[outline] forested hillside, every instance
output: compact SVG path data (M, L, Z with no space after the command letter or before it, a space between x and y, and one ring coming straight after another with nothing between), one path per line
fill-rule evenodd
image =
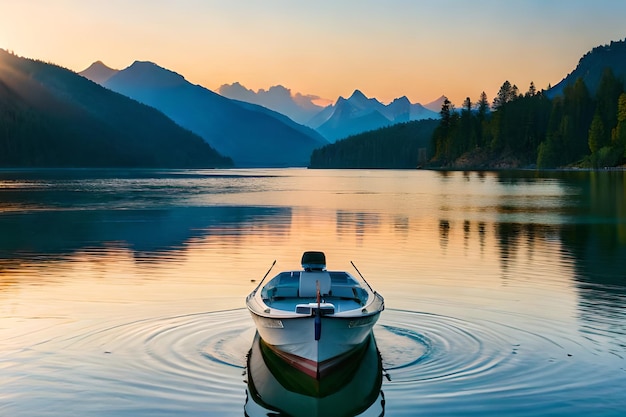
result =
M66 69L39 61L18 57L0 49L0 166L9 167L209 167L232 165L232 161L220 155L199 137L177 125L157 110L106 89Z
M440 121L429 119L398 124L377 130L352 136L316 150L312 152L310 167L315 168L415 168L426 162L428 155L432 153L430 149L432 135Z
M595 47L581 58L576 68L560 82L546 92L547 96L551 98L562 94L564 89L568 85L573 85L578 78L582 78L592 95L596 94L598 88L605 68L610 67L615 76L623 82L626 81L626 41L612 41L609 44Z
M584 167L600 167L624 164L626 145L626 97L622 81L615 76L610 68L605 68L595 95L591 94L581 77L564 87L562 94L550 99L542 92L538 92L532 83L526 93L520 94L516 86L506 81L500 89L490 110L484 94L475 106L467 98L460 112L452 111L449 101L443 104L441 112L441 121L433 136L434 156L430 162L436 166L460 168L494 168L527 167L551 168L572 165Z

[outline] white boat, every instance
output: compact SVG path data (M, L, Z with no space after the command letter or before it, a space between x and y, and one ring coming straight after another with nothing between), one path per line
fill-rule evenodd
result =
M270 270L256 288L246 297L246 304L255 322L259 335L266 345L287 363L317 380L340 364L365 342L384 308L384 298L373 290L357 270L360 280L345 271L327 271L324 252L305 252L302 257L302 270L280 272L264 285L263 284Z

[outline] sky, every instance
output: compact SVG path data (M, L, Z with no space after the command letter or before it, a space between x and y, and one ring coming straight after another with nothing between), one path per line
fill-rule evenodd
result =
M0 0L0 47L18 55L54 63L78 72L98 60L115 69L124 69L137 60L150 61L183 75L188 81L216 91L221 85L237 82L254 91L280 84L296 92L335 101L339 96L349 97L355 88L386 103L406 95L411 102L426 104L445 94L458 108L467 96L475 102L483 90L491 101L504 81L509 80L525 93L531 81L539 88L555 85L575 68L580 58L594 47L626 38L626 0L244 0Z

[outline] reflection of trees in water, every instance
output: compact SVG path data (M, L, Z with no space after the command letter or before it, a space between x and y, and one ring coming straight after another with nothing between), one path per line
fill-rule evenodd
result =
M609 227L605 224L596 225L592 224L578 225L563 226L561 235L563 243L567 248L575 262L575 273L574 278L578 289L580 324L582 331L586 333L588 337L600 343L605 339L610 343L618 343L618 352L622 352L626 344L626 246L620 239L618 227ZM616 335L622 335L622 343L618 342Z
M523 226L519 224L503 223L499 223L495 225L496 238L498 245L499 255L503 271L506 272L509 268L511 260L515 258L515 253L518 247L518 243L523 229Z
M367 212L357 212L338 210L336 213L336 231L338 236L348 236L352 235L356 236L358 242L362 243L364 236L376 233L381 226L384 220L380 214Z
M149 261L163 254L184 252L187 244L192 240L209 236L226 236L230 239L243 239L251 228L270 228L272 235L288 235L291 215L291 208L239 207L196 207L146 210L72 210L23 212L0 216L0 270L25 259L39 262L60 260L77 252L89 248L116 247L131 250L137 261ZM277 216L284 220L280 222L275 221Z
M581 324L582 330L593 338L605 336L613 343L617 343L615 335L626 336L626 171L600 172L574 172L557 172L550 175L560 181L560 185L568 194L563 197L564 203L560 209L563 216L569 219L567 223L551 225L533 223L519 224L500 223L495 226L502 268L507 269L524 237L530 261L539 242L558 239L562 246L561 255L564 261L572 265L574 270L573 278L578 289Z
M486 227L485 223L483 222L479 222L478 225L479 242L480 242L481 253L484 252L485 245Z
M444 249L448 246L449 241L450 229L450 222L447 220L443 220L443 219L439 221L440 243L441 248Z
M581 330L598 343L607 340L616 347L616 352L623 352L626 335L626 172L556 172L540 177L545 180L555 182L563 192L557 204L553 200L541 201L542 196L519 194L503 195L497 210L504 215L512 215L516 221L487 223L462 220L458 223L441 218L438 224L440 247L446 249L454 232L462 233L465 249L477 236L482 254L492 233L494 238L494 245L504 278L512 278L521 262L531 266L539 260L538 254L557 241L559 247L554 262L563 265L571 265L573 283L578 290L579 313ZM512 178L503 174L498 182L508 184L531 184L536 174L531 172ZM520 198L535 201L528 206L518 204ZM545 219L558 221L551 223L541 221Z
M576 221L562 226L560 232L561 241L574 261L575 273L574 277L579 293L579 310L582 330L595 340L601 339L604 334L611 343L617 343L615 335L622 335L621 352L626 342L626 256L626 171L615 172L591 172L584 176L577 203L578 211Z
M469 220L465 220L463 224L463 228L464 246L467 251L469 244L471 228L471 224Z

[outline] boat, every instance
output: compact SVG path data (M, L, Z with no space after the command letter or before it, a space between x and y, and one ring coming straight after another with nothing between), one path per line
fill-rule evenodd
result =
M244 407L244 415L250 417L287 415L296 417L341 416L383 416L385 412L385 398L382 386L384 372L381 358L372 332L363 344L353 352L345 366L339 367L323 379L317 380L305 375L284 362L259 336L257 332L247 357L246 366L246 399Z
M315 379L321 378L343 363L366 341L384 308L384 298L371 287L353 263L360 279L345 271L330 271L326 269L326 258L324 252L308 251L302 255L302 270L293 270L281 272L263 284L276 262L271 267L257 286L246 298L246 304L255 323L258 332L265 345L286 363Z

